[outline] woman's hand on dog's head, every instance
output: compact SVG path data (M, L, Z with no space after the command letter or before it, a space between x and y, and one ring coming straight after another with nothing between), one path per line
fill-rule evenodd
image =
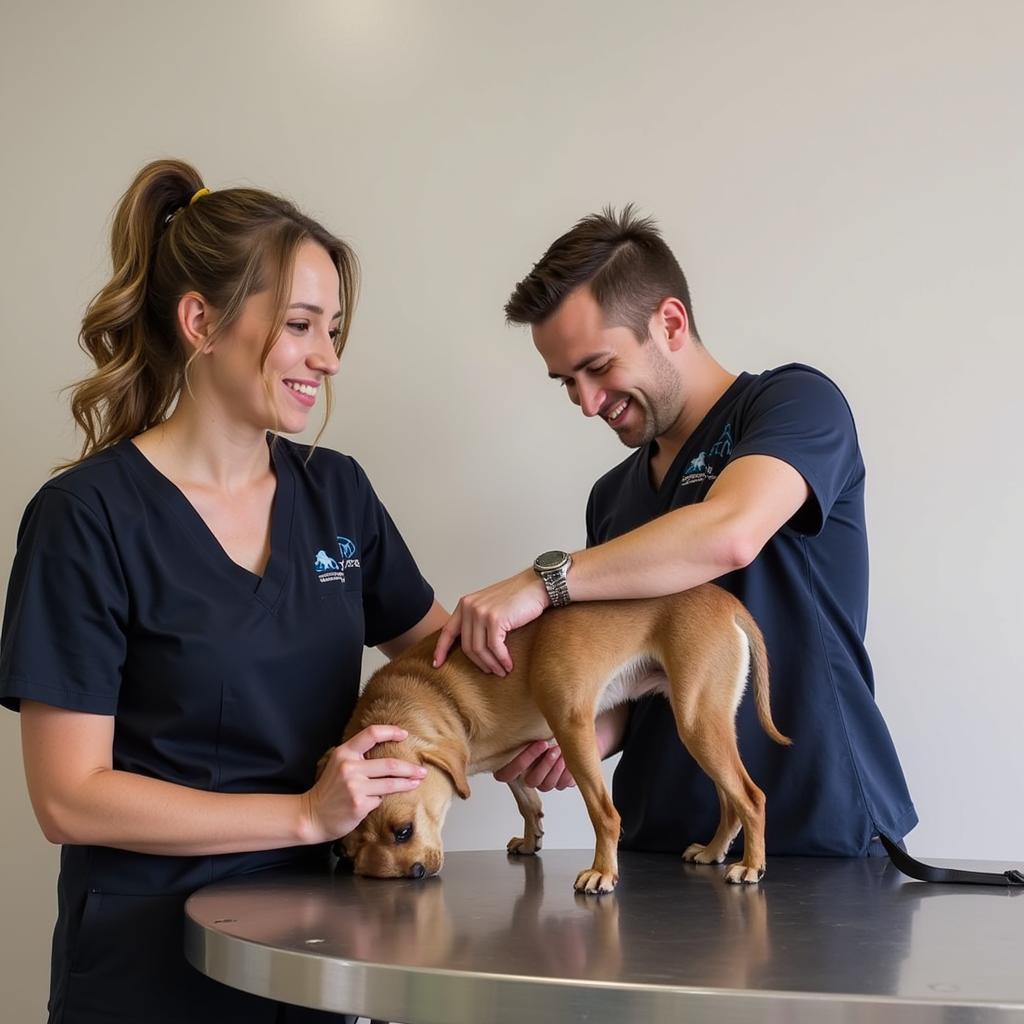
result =
M397 726L372 724L326 754L322 769L312 788L302 795L299 833L303 841L312 844L330 841L347 835L373 810L379 805L384 795L416 789L426 774L426 768L422 765L397 758L365 758L366 754L379 743L400 742L408 737L407 731Z

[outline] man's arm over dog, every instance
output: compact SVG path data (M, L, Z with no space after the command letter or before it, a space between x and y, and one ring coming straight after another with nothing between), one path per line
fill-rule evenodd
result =
M750 564L770 538L796 514L809 498L809 486L800 473L786 462L768 455L747 455L727 464L703 502L671 511L611 541L572 554L573 565L567 581L572 601L584 601L654 597L686 590ZM459 635L466 654L481 670L503 676L513 668L505 640L509 632L537 618L549 604L543 584L531 568L519 574L462 598L440 635L435 652L435 666L442 663Z

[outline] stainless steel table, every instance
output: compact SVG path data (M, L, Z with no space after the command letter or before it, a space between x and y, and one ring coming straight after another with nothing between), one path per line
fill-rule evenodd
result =
M905 879L886 861L773 858L760 888L727 886L720 869L691 866L670 855L622 854L620 888L608 897L581 897L570 891L577 870L591 862L587 851L546 851L536 858L511 859L498 852L449 853L440 878L382 881L337 874L266 873L210 886L191 896L186 907L186 953L192 965L221 982L281 1001L414 1024L477 1024L515 1022L666 1022L854 1024L881 1021L955 1024L1024 1021L1024 900L1022 890L926 884Z

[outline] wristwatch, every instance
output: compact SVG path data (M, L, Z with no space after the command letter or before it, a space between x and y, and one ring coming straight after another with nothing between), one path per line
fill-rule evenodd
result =
M572 565L572 558L566 551L553 550L542 553L534 560L533 567L545 586L552 607L563 607L571 601L567 586L567 574Z

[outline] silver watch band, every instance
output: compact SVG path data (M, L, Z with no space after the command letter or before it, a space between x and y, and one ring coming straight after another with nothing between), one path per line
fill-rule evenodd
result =
M572 565L572 558L569 553L559 550L551 550L537 556L533 565L534 571L539 575L548 595L551 607L562 607L570 603L571 599L567 583L567 574Z
M551 603L551 607L563 607L571 602L567 584L567 567L560 570L540 574Z

